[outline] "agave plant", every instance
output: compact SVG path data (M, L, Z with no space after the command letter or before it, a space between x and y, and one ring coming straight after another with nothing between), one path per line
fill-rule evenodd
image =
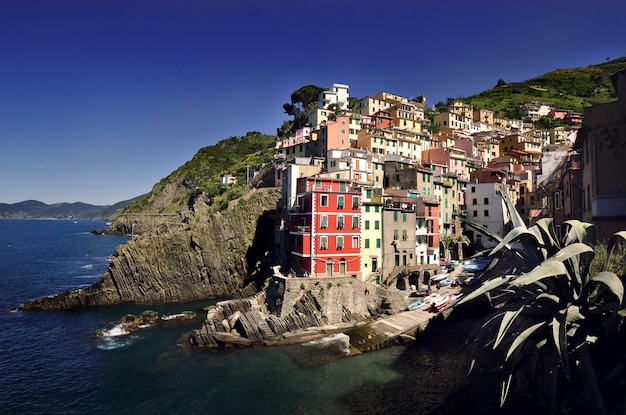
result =
M608 243L606 259L601 271L593 275L588 272L594 255L596 233L593 225L573 220L564 223L562 237L557 236L552 219L542 219L533 226L527 227L515 209L506 191L500 190L514 228L503 238L475 224L469 224L497 242L497 246L487 253L492 262L480 279L482 283L478 288L464 297L457 306L485 296L495 310L478 325L468 338L473 358L470 367L470 372L475 368L479 352L489 349L499 356L498 367L501 390L500 403L502 407L513 389L533 394L534 401L554 414L563 403L568 391L579 390L591 413L598 414L606 413L607 401L613 398L607 391L606 385L619 386L614 379L621 381L625 372L626 332L623 323L626 313L623 307L624 292L623 269L618 275L609 269L610 259L626 241L626 231L616 232Z

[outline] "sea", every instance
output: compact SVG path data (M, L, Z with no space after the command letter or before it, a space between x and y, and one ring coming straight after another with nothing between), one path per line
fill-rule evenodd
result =
M201 325L206 312L201 309L219 300L169 305L137 304L67 310L20 311L16 308L27 300L88 286L97 281L106 270L117 246L128 242L129 237L120 235L97 235L91 231L107 227L105 221L35 220L2 219L0 225L0 413L6 414L361 414L430 413L439 407L449 394L463 385L466 378L455 375L450 368L457 365L456 338L435 342L426 340L410 347L399 346L348 357L344 340L334 337L301 345L223 349L200 349L185 345L185 335ZM146 310L155 310L161 317L194 311L199 317L189 320L163 320L132 333L121 330L120 318L129 313L137 315Z

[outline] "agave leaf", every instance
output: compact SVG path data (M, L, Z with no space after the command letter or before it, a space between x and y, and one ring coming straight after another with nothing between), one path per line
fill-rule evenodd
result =
M580 310L579 306L574 305L570 305L567 310L566 318L566 322L569 324L585 319L585 317L580 311Z
M530 269L547 259L549 255L551 255L553 250L548 251L547 249L543 248L541 241L541 236L529 230L530 231L519 236L519 242L523 247L517 251L525 258L529 269Z
M461 222L462 222L473 228L484 235L493 240L499 243L503 239L498 234L486 227L477 223L471 221L461 216L457 216Z
M561 248L554 229L553 218L541 218L536 224L529 228L529 232L534 235L544 253L544 258L551 256Z
M500 194L506 207L512 222L514 228L519 226L526 227L525 223L517 211L514 204L511 199L507 188L505 184L500 184L497 189L496 192Z
M494 350L500 343L506 334L508 330L511 326L516 317L520 314L524 307L522 306L516 311L506 311L503 316L500 326L493 345Z
M512 375L513 374L509 373L505 380L502 381L501 388L500 403L500 407L503 407L509 392L512 381Z
M475 366L476 360L474 359L472 359L470 363L469 369L468 370L467 375L471 374L472 371Z
M502 386L501 393L501 405L503 405L508 395L511 383L512 375L516 372L518 365L522 359L530 355L523 350L523 344L528 340L533 333L537 331L540 327L545 326L546 322L540 322L527 328L516 336L509 348L502 366L500 370L500 374ZM539 348L543 339L538 339L534 346Z
M621 244L626 244L626 231L621 231L614 233L612 237L611 237L607 246L607 252L605 261L603 271L608 271L611 257L615 249Z
M548 299L552 301L556 304L560 304L559 303L561 299L557 295L544 292L543 292L536 296L535 300L539 303L540 300L544 299ZM540 304L537 304L534 306L540 306Z
M591 277L591 281L597 282L603 284L608 287L611 292L619 299L619 303L621 304L623 300L624 294L624 285L620 278L612 272L607 271L603 271Z
M583 243L574 243L567 246L560 250L547 260L554 261L564 261L588 252L592 253L594 252L593 248Z
M502 276L487 281L466 296L462 297L457 304L457 306L462 304L489 292L490 291L501 286L509 281L513 276Z
M571 378L569 366L567 344L567 323L566 325L567 318L567 314L566 310L563 310L554 316L551 324L552 326L552 332L553 340L557 350L560 360L561 366L568 381L571 381Z
M580 242L584 243L586 239L587 235L587 229L589 224L578 220L567 220L562 225L566 227L566 231L565 238L563 244L568 245L574 242Z
M533 269L529 272L522 275L512 281L511 284L515 286L520 286L532 284L542 279L559 275L563 275L567 273L565 266L562 262L547 260Z
M511 251L510 243L516 241L521 234L528 233L528 229L524 226L518 226L509 231L496 247L493 248L489 254L489 256L493 256L497 252L505 248Z
M587 393L586 394L588 398L592 400L592 405L596 408L592 408L592 413L601 415L606 413L603 401L595 372L593 363L590 356L588 344L589 343L585 342L575 349L573 357L577 360L577 368L580 374L579 377Z
M505 360L508 360L512 355L518 348L520 346L538 329L542 326L546 324L545 322L539 322L527 328L522 332L518 335L512 343L507 353Z

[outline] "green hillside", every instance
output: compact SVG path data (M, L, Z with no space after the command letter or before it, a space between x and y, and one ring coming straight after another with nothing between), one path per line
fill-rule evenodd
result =
M220 141L214 145L201 148L194 157L155 185L150 193L133 203L127 208L125 212L178 212L182 206L191 204L195 198L202 196L209 205L215 205L217 210L224 209L229 201L245 193L248 180L252 186L258 181L263 180L263 174L253 177L255 172L262 173L263 166L268 167L273 160L276 137L258 132L249 132L244 136L234 136ZM220 185L220 177L224 174L233 174L237 179L238 184L228 186Z
M583 112L583 108L596 104L608 102L616 99L609 77L620 70L626 68L626 56L618 59L582 68L558 69L532 79L521 82L508 83L503 80L498 81L494 87L475 95L460 99L465 103L471 104L476 108L493 110L500 116L507 118L516 118L519 105L533 101L552 103L556 108L572 110L576 112Z

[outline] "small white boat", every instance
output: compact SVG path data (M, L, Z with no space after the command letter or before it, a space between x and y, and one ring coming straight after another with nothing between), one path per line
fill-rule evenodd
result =
M434 300L431 304L431 310L437 312L439 312L446 308L451 302L452 300L450 296L442 296L439 298Z

